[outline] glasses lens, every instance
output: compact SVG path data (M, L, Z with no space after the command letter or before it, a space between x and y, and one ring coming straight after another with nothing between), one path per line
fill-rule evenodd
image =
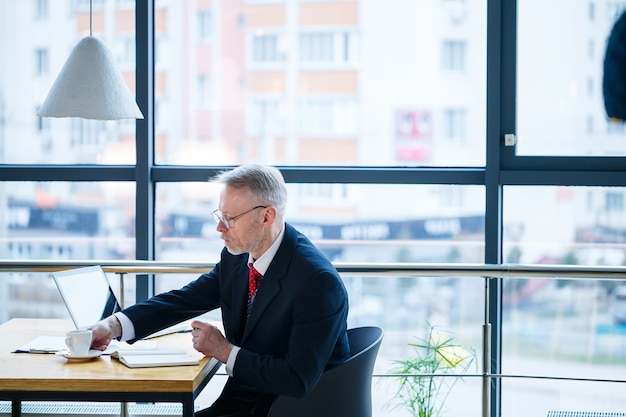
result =
M219 225L221 224L228 229L229 227L228 221L226 221L219 211L220 210L216 210L212 212L213 217L216 223Z

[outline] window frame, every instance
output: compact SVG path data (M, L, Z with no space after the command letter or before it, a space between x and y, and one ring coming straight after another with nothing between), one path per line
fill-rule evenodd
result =
M397 166L377 167L279 166L287 183L322 184L442 184L477 185L485 187L485 264L502 264L502 188L507 185L600 186L626 186L626 157L586 157L516 156L514 146L506 146L503 135L516 133L516 89L517 1L487 0L486 160L484 167L405 167ZM136 121L136 141L137 159L135 165L4 165L0 173L0 181L133 181L136 188L136 260L155 260L155 230L154 217L156 184L160 182L202 182L229 166L188 166L156 165L154 150L155 126L155 41L154 24L156 0L136 1L136 75L136 93L137 101L145 119ZM501 305L502 279L494 278L488 280L489 319L492 324L492 344L490 348L492 373L500 373L502 310ZM154 277L138 275L136 299L141 301L153 293ZM491 416L499 416L501 384L499 379L491 386ZM273 62L261 62L255 66L271 66ZM84 6L85 2L79 2L76 7Z

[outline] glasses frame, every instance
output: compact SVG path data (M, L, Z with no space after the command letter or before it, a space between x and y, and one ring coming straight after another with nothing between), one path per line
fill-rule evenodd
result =
M219 209L217 209L211 212L213 218L218 225L222 224L228 229L234 226L230 222L235 220L240 217L257 209L262 208L266 208L270 206L264 205L258 205L250 209L232 217L227 218L222 215Z

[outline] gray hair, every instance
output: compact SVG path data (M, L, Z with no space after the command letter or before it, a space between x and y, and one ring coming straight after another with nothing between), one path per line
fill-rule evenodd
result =
M211 181L219 183L236 188L248 188L253 198L258 199L259 204L275 206L277 210L277 216L280 221L284 220L287 200L287 188L283 177L280 171L273 166L257 164L250 164L240 166L232 170L219 172Z

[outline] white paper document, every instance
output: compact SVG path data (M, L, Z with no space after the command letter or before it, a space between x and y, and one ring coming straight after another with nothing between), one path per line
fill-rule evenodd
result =
M38 336L32 340L28 343L20 347L13 352L16 353L54 353L58 352L62 350L67 350L67 347L65 343L65 336Z
M51 354L67 350L69 350L65 343L65 336L50 336L40 335L35 338L26 344L13 351L15 353L46 353ZM135 344L131 345L125 342L119 342L115 340L110 343L108 348L102 353L106 355L119 350L133 350L137 349L146 350L155 350L157 346L157 343L153 341L137 341Z

